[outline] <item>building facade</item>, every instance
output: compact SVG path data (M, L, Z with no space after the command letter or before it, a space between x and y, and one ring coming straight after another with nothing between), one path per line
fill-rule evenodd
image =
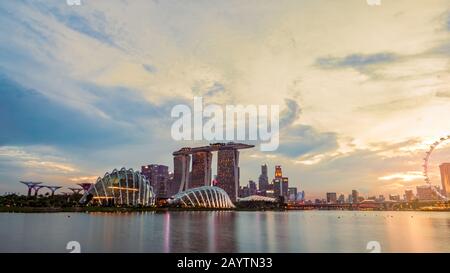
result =
M189 186L187 187L188 189L193 188L205 186L210 186L212 179L212 172L211 168L212 160L212 153L209 151L199 151L192 154L192 168Z
M444 163L439 166L440 167L440 171L441 177L442 187L443 195L447 197L448 198L450 198L450 163Z
M258 184L259 182L259 190L261 193L261 194L265 195L266 191L269 189L268 170L267 165L265 164L261 166L261 175L260 173Z
M158 198L164 199L169 197L171 189L169 183L169 173L168 166L156 164L146 165L141 167L141 174L145 176L148 180L154 191L157 199Z
M236 202L238 196L239 182L239 151L235 149L222 149L218 151L217 170L217 186L223 189L228 195L232 202Z
M337 194L334 192L330 192L326 194L327 202L329 204L336 204L337 202Z

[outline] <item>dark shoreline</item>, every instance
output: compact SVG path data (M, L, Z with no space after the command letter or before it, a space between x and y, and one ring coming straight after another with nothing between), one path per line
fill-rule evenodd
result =
M228 209L218 209L198 208L194 209L176 208L161 208L153 207L143 208L121 207L0 207L0 213L54 213L67 212L90 213L100 212L111 213L145 212L158 212L177 211L181 212L188 211L307 211L312 209L306 210L292 209L274 208L258 209L242 208ZM394 210L397 211L408 211L437 212L450 212L450 208L445 209L425 210L418 209L416 210ZM383 211L390 211L388 210L345 210L348 211L372 211L376 212ZM343 210L336 210L338 209L332 211L341 211ZM321 210L319 209L313 209L314 210ZM330 211L332 210L324 210L326 211Z

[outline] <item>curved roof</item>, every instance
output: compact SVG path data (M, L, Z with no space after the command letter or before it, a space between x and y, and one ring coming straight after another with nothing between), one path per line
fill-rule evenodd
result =
M150 185L148 179L139 172L132 169L127 169L123 167L119 170L115 169L110 173L106 172L103 178L98 178L84 194L80 201L82 204L88 200L88 196L93 196L91 202L95 202L102 204L112 202L117 205L126 205L130 206L143 205L145 206L154 205L155 199L153 189Z
M192 188L182 192L178 193L171 198L169 202L172 204L179 204L184 207L193 208L233 208L235 207L228 195L223 189L215 186L201 186L203 187Z
M278 201L274 198L262 196L256 195L252 195L247 197L241 198L238 199L239 202L253 202L258 201L270 202L274 202Z

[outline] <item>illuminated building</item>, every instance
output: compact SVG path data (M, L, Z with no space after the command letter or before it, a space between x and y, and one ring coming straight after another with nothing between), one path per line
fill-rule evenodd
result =
M282 185L281 180L280 178L275 178L272 180L273 188L273 192L275 197L278 198L282 195L281 192Z
M217 179L218 181L217 186L225 190L232 201L235 202L238 196L239 180L239 151L235 149L222 149L218 151L217 171L218 173Z
M190 168L190 155L188 154L179 154L174 156L174 174L173 183L174 183L173 187L176 192L180 192L185 190L189 188Z
M239 186L239 149L245 149L254 147L254 145L243 144L239 143L230 142L228 143L216 143L206 146L191 148L183 148L173 153L174 157L174 182L180 185L180 191L203 186L209 186L211 183L211 174L212 152L218 151L217 170L217 180L216 185L226 191L230 199L234 202L238 196ZM192 170L189 172L190 155L192 155Z
M210 186L204 186L190 189L180 192L173 196L173 198L169 199L169 204L181 206L187 208L221 208L226 209L235 207L233 203L230 199L226 192L222 189L218 187Z
M86 191L80 200L81 203L90 203L104 205L115 205L138 206L136 205L149 206L155 204L155 195L152 187L147 178L138 171L123 168L119 170L115 169L110 173L106 173L103 178L98 178L95 184L94 183L87 193Z
M450 198L450 163L444 163L439 166L440 167L441 179L443 191L443 195L447 197L448 198Z
M212 153L209 151L199 151L192 154L192 165L191 178L190 183L188 188L194 188L204 186L210 186L212 179L212 172L211 168L212 160Z
M275 196L279 198L280 197L284 200L288 200L288 189L289 185L288 181L288 177L283 177L282 174L282 170L281 166L277 165L276 167L275 165L275 177L273 180L273 189Z
M282 186L281 191L281 195L285 198L283 199L287 200L289 196L288 193L289 185L289 181L288 177L282 177L282 181L281 186Z
M277 200L274 198L263 196L256 195L252 195L244 198L239 198L238 202L266 202L275 203Z
M155 164L149 164L151 165L141 166L141 174L145 176L148 180L154 191L156 198L168 198L170 190L168 166Z
M332 204L338 203L337 202L337 194L334 192L328 192L330 193L326 193L327 203Z
M277 198L280 196L276 196L274 190L270 189L266 191L266 196L269 197L273 198Z
M281 166L277 165L276 167L275 165L275 179L281 179L282 177L282 171Z

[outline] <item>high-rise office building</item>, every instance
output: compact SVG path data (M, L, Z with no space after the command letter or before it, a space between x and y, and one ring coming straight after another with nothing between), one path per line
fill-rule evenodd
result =
M277 165L276 167L275 165L275 179L281 179L283 177L282 174L282 170L281 166Z
M282 175L282 171L281 166L277 165L276 167L275 165L275 177L273 180L273 185L274 195L278 198L283 198L286 202L288 199L288 195L289 181L288 177L283 177Z
M256 184L253 180L249 180L248 186L249 190L249 195L256 195L257 193L257 188Z
M192 162L191 179L188 188L194 188L204 186L210 186L212 179L212 172L211 168L212 160L212 153L209 151L198 151L192 154Z
M414 195L413 190L405 190L405 201L410 202L414 200Z
M283 199L288 200L289 195L288 193L289 185L289 181L288 177L282 177L282 182L281 187L282 185L281 191L281 195L285 198Z
M179 154L174 156L174 161L173 188L175 193L189 189L190 169L190 164L191 158L189 154Z
M235 202L238 196L239 184L239 150L232 148L227 149L225 148L218 151L217 169L218 173L217 178L217 186L225 190L229 196L232 202Z
M261 166L261 175L260 173L258 184L259 182L259 189L262 194L265 194L269 187L268 172L267 165L265 164Z
M439 166L440 168L441 177L442 187L443 194L449 198L450 198L450 163L444 163Z
M330 192L326 194L327 202L327 203L332 204L338 203L337 202L337 194L334 192Z
M288 190L288 200L291 201L297 201L297 196L298 192L297 191L297 187L289 187Z
M416 187L417 193L417 198L421 201L427 201L438 200L438 197L434 191L431 187L435 187L431 185L421 185L423 186L418 186Z
M352 199L351 203L358 203L359 195L359 194L357 190L352 190L352 195L351 193Z
M168 166L156 164L151 164L141 167L141 172L149 181L157 198L168 198L170 194Z
M340 204L344 204L345 202L345 198L344 194L340 194L338 200L336 201Z

